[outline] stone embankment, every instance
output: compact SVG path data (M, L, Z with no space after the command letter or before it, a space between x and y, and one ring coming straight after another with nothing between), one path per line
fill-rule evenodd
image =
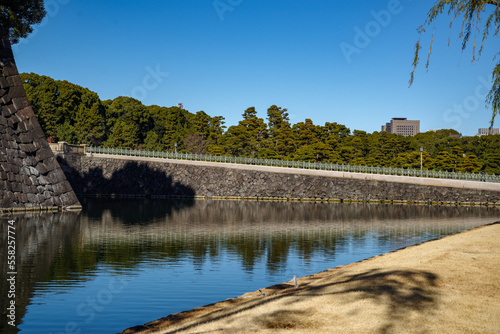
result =
M0 211L51 210L58 210L62 208L81 208L80 204L55 157L29 103L16 67L8 38L0 32L4 38L0 39L0 176Z
M354 201L406 203L485 204L500 205L500 184L470 181L433 179L409 177L285 168L232 164L119 156L64 154L59 156L59 161L76 193L85 196L113 196L188 197L291 200L325 200L350 202Z

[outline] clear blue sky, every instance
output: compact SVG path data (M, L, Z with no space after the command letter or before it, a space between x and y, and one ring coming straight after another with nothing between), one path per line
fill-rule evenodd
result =
M261 118L266 118L267 107L275 104L288 110L292 124L311 118L315 124L338 122L354 130L377 131L394 116L421 120L421 130L453 128L466 135L475 135L479 127L488 127L491 114L485 107L484 98L491 85L492 59L500 44L498 37L487 40L484 53L478 62L471 63L471 47L462 54L458 37L460 25L448 30L449 18L445 15L437 23L430 68L427 74L424 66L431 29L424 35L421 65L417 70L414 86L408 88L414 45L418 37L416 28L424 22L427 12L436 1L430 0L355 0L141 0L121 1L99 0L47 0L46 4L48 15L34 33L13 48L18 67L21 72L33 72L60 80L67 80L95 91L103 100L123 96L137 97L146 105L172 106L181 101L189 112L204 111L212 116L224 116L228 126L237 124L246 108L255 106Z

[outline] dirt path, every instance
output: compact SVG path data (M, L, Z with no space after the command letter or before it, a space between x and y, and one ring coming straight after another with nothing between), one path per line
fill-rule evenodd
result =
M500 333L500 222L418 245L298 279L298 289L291 281L226 301L169 316L147 324L126 330L122 333L282 333L496 333Z

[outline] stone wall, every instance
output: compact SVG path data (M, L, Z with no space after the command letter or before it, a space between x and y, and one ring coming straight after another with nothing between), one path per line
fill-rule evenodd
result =
M71 208L79 208L80 204L77 198L60 167L30 106L15 64L9 40L4 36L0 41L0 181L0 211Z
M122 159L95 157L69 154L58 157L61 166L77 194L86 195L117 195L183 197L263 198L300 199L329 199L347 201L391 201L465 203L481 203L500 204L500 184L499 191L471 189L446 186L437 186L323 176L298 174L294 173L292 168L289 173L223 167L201 166L178 163L153 161L138 161Z

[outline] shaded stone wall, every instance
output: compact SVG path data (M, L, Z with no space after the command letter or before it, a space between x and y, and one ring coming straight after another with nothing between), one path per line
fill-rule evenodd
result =
M3 37L0 41L0 177L0 211L34 209L73 207L80 207L80 203L60 167L30 106L14 61L9 39L0 33Z
M498 191L483 190L444 186L435 186L371 180L365 180L336 177L294 174L293 169L288 173L227 168L223 167L202 166L150 161L137 161L69 154L58 156L61 166L77 194L88 195L123 195L188 197L192 196L213 197L310 199L331 199L359 201L400 201L421 202L480 203L500 204L500 186Z

